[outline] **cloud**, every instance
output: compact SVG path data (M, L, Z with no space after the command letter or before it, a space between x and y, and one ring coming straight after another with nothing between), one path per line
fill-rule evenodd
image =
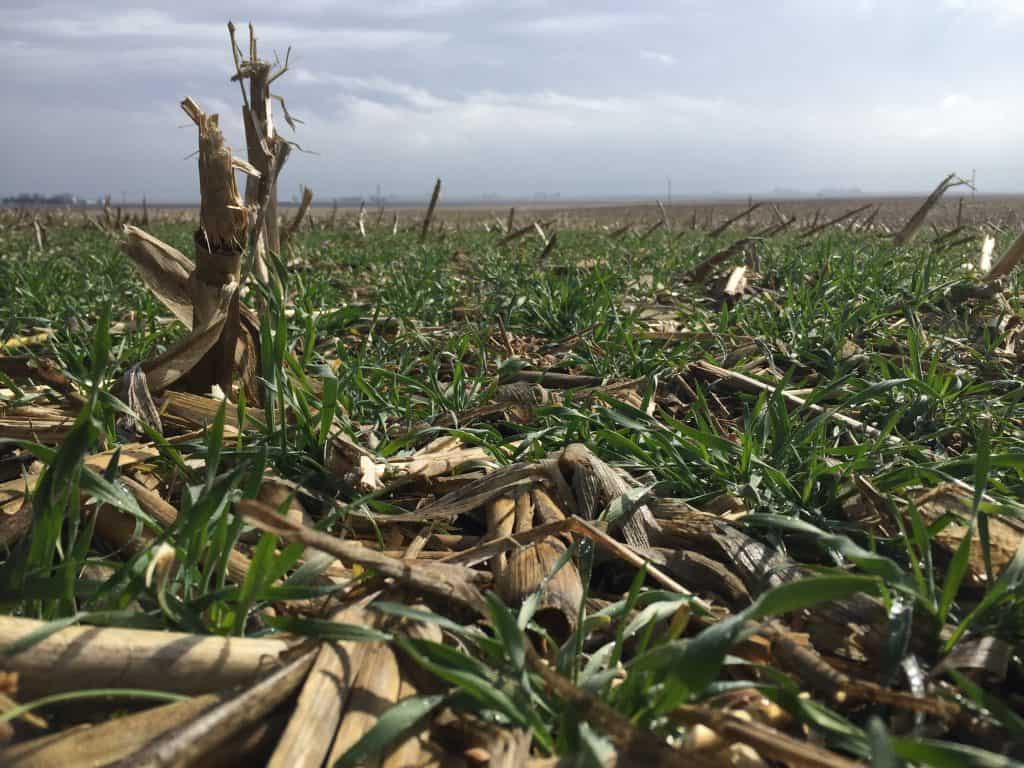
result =
M751 192L783 186L813 190L823 186L929 190L947 171L977 169L983 190L1019 188L1024 169L1014 126L1024 124L1024 107L1007 98L1024 75L1024 63L1014 55L1014 33L1024 15L1024 0L864 0L843 4L788 0L777 7L759 3L714 3L709 0L659 0L616 6L604 0L380 0L251 0L238 20L242 33L251 13L266 57L293 44L292 71L276 85L292 111L305 121L293 138L318 155L291 154L282 187L309 183L321 198L385 190L427 194L435 174L444 177L446 194L506 193L627 194L662 190L666 174L680 193ZM9 148L0 194L38 189L93 194L124 189L167 199L191 199L195 193L194 133L177 106L189 94L207 110L220 110L230 144L244 148L225 21L239 9L215 0L178 0L173 6L96 0L86 8L69 0L20 0L0 16L0 67L8 73L3 102L11 118L0 122L0 143Z
M418 109L443 109L450 105L448 101L438 98L425 89L377 76L369 78L313 72L300 67L295 73L296 82L302 84L316 84L338 86L346 92L365 92L396 97L409 105Z
M320 15L341 15L353 17L412 20L448 17L480 11L489 11L498 7L506 9L541 7L546 0L375 0L371 2L364 0L290 0L285 7L289 15L297 14L301 16ZM256 18L263 12L280 10L283 6L275 0L256 0L246 3L246 10Z
M640 50L640 57L646 60L657 62L657 63L668 66L676 64L676 60L675 56L663 52L648 50Z
M583 34L601 31L614 30L629 26L652 24L664 19L660 16L628 13L582 13L578 14L545 16L522 23L521 28L531 33L549 35Z
M881 104L866 110L858 104L839 111L824 107L810 111L782 104L770 108L728 101L691 98L668 92L588 99L559 91L522 92L482 91L448 98L383 78L337 79L339 89L328 106L308 115L302 143L322 153L319 160L327 167L347 167L349 189L372 190L377 183L407 192L417 176L442 175L451 194L550 191L584 195L589 190L635 192L662 184L665 174L676 175L678 189L762 193L778 186L796 184L808 189L843 184L885 191L894 167L903 168L899 189L926 188L951 169L967 174L972 167L1000 164L1004 176L980 175L991 183L1020 171L1004 164L1015 143L1004 127L1024 119L1024 110L998 100L952 94L930 102Z
M344 0L292 0L288 4L288 10L303 13L314 13L343 10L351 13L392 18L414 18L448 14L463 11L481 3L477 0L377 0L371 2Z
M139 9L124 12L52 19L34 16L10 21L0 20L0 34L12 37L29 33L45 39L73 42L132 39L140 46L145 40L153 39L225 45L228 38L226 25L181 20L167 12L149 9ZM261 40L273 40L284 46L290 45L308 50L322 49L387 50L416 45L437 45L449 40L446 33L412 28L322 25L302 25L271 23L260 25L258 31Z
M965 13L993 15L1003 19L1024 17L1024 0L942 0L942 6L949 10L961 11Z

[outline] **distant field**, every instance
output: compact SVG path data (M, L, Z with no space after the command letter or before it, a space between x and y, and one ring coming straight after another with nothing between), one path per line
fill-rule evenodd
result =
M552 221L562 228L612 227L653 223L662 217L656 201L633 202L583 201L548 202L512 201L497 203L446 203L443 193L436 212L437 220L459 224L480 224L506 220L510 207L515 208L518 219ZM776 209L784 215L810 220L817 214L823 219L833 218L865 205L878 206L877 223L895 228L904 222L920 205L922 196L881 197L785 199L751 198L752 202L763 205L745 221L766 225L777 219ZM974 227L993 222L1011 228L1024 224L1024 195L967 195L962 197L954 192L944 197L929 215L929 223L940 228L953 226L958 222ZM749 204L747 199L675 202L664 207L676 228L698 228L707 230L746 209ZM368 204L367 212L368 222L390 224L396 212L403 223L421 220L427 207L410 204L380 208ZM151 210L169 218L198 212L197 208L176 205L171 207L152 206ZM330 217L335 209L330 204L315 200L309 212L312 218ZM350 218L358 212L358 207L339 207L335 215ZM137 214L142 210L137 204L124 207L124 214ZM293 211L296 205L282 203L282 211Z

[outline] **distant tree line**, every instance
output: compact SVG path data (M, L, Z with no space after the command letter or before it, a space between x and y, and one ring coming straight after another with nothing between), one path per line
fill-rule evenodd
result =
M68 206L77 205L85 201L72 194L43 195L39 194L25 194L10 196L2 198L2 203L6 205L13 205L32 206L41 205Z

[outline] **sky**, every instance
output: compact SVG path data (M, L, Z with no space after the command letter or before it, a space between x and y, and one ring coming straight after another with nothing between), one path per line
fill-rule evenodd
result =
M293 115L304 121L293 133L280 119L280 131L305 151L292 153L280 177L280 197L288 201L306 183L320 200L376 194L428 198L435 177L442 177L446 196L665 197L669 178L676 198L858 188L867 193L927 191L947 173L977 174L978 193L1024 192L1023 0L659 0L627 2L531 0L283 0L140 2L0 2L1 147L0 197L30 191L183 203L197 199L196 134L178 103L189 95L207 112L219 112L228 142L244 155L238 86L228 80L234 71L225 23L254 23L264 57L292 49L289 70L275 85Z

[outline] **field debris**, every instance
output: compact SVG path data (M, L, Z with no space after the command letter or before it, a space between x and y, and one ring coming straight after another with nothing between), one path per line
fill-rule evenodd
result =
M247 49L228 33L245 128L246 160L234 156L217 117L189 98L181 105L198 129L200 210L61 212L0 211L0 592L0 765L103 765L638 765L851 767L872 764L1011 766L1024 758L1021 645L1024 640L1024 330L1019 219L944 194L967 181L950 174L920 206L874 202L638 206L634 209L463 211L441 203L440 177L423 212L323 208L306 186L293 216L277 209L276 182L292 145L275 130L272 105L297 124L272 87L290 64L261 60L251 25Z

